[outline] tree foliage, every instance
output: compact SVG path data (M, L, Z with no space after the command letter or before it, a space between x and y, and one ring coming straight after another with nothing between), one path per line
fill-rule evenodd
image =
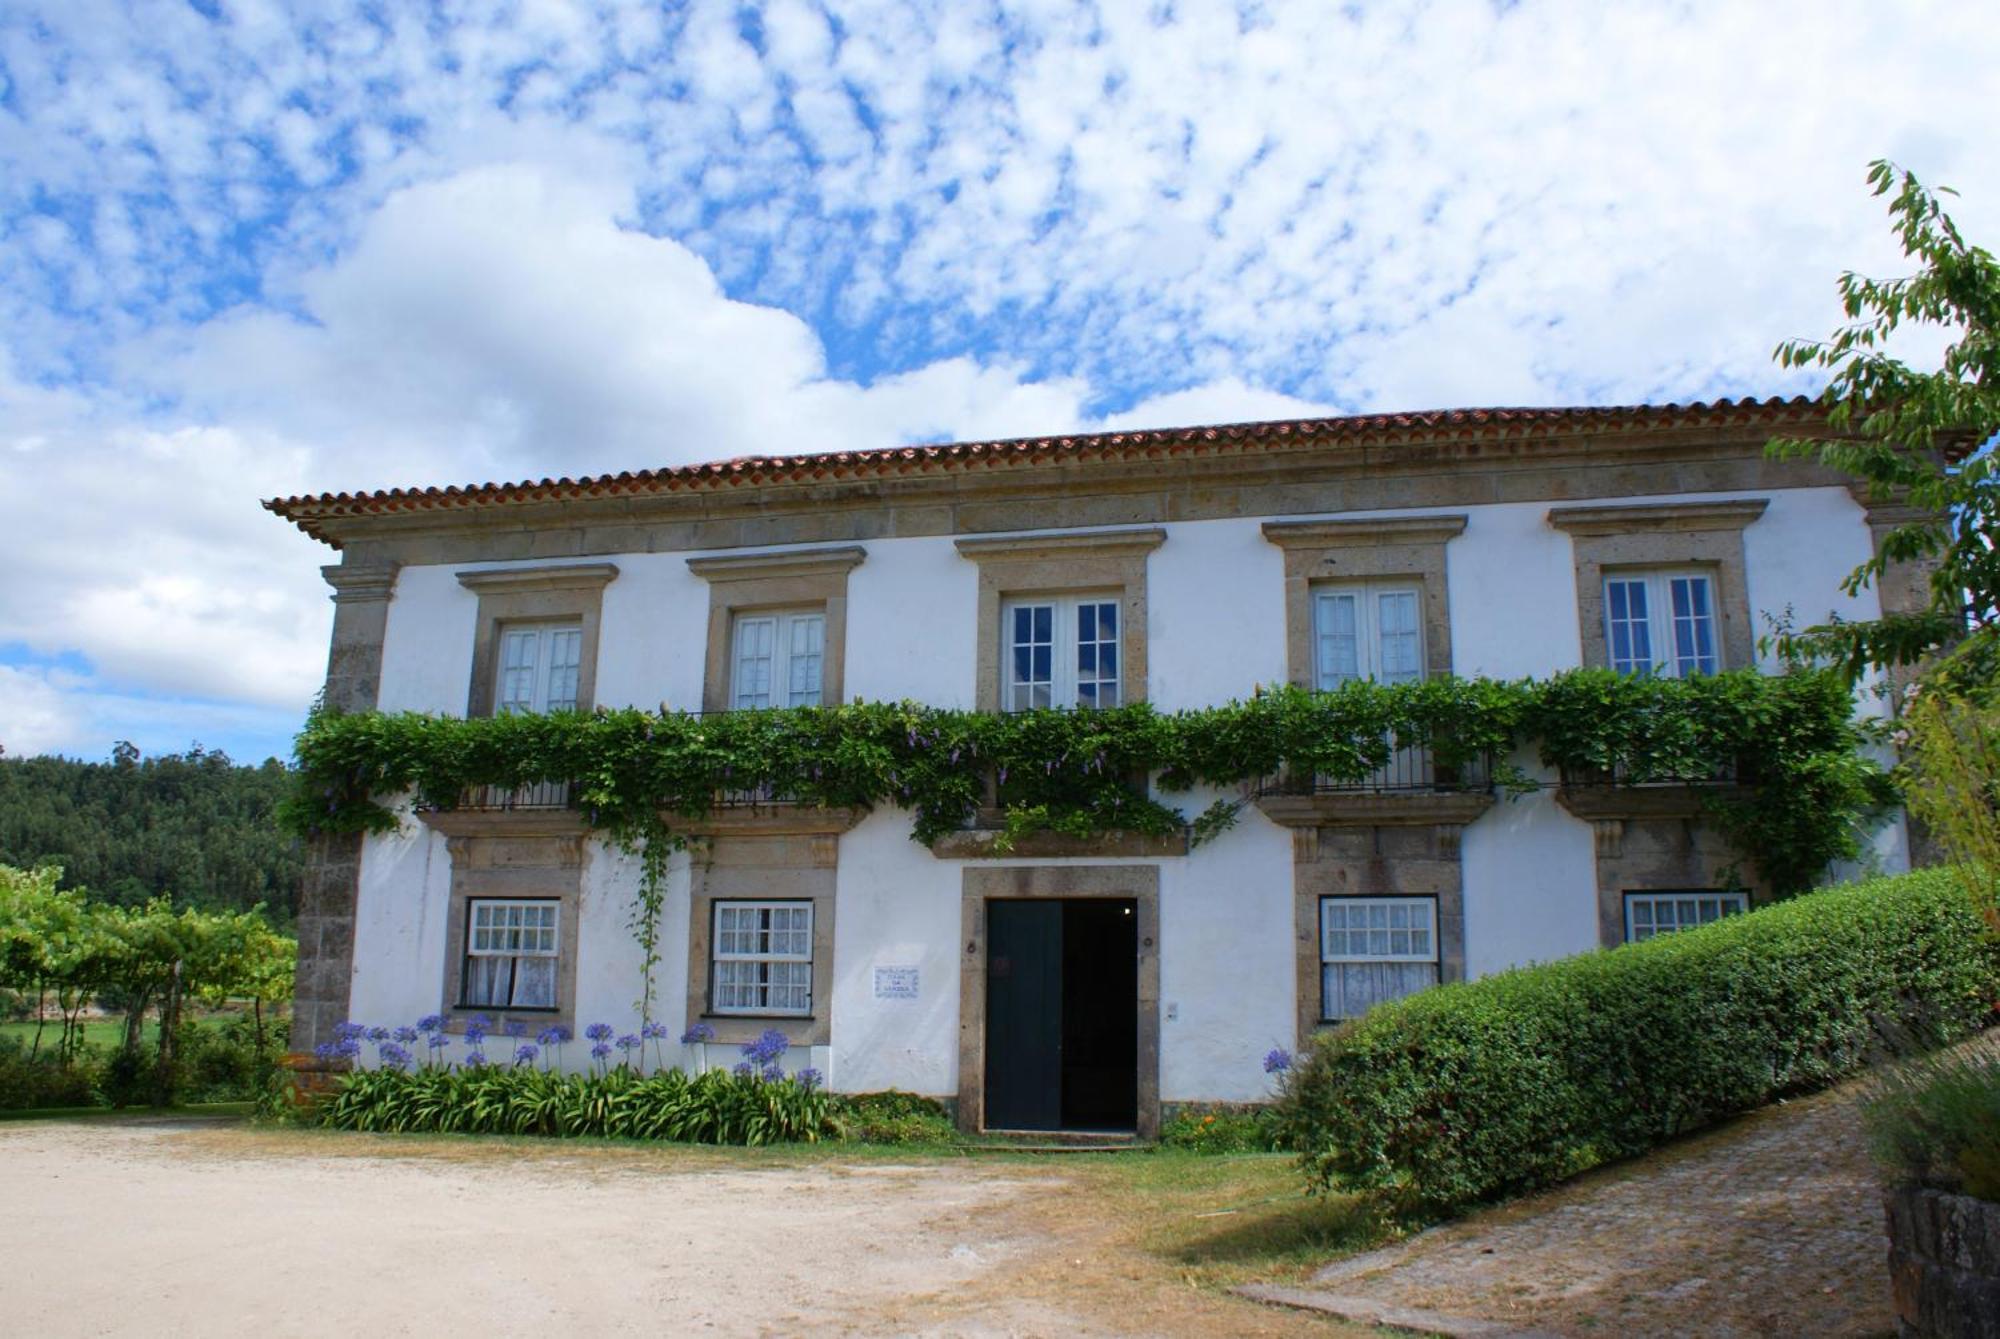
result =
M2000 555L1993 542L2000 513L2000 490L1991 443L2000 429L2000 261L1964 238L1937 198L1909 172L1879 160L1868 169L1873 193L1887 197L1895 233L1915 272L1886 281L1846 272L1838 284L1847 324L1824 340L1788 340L1776 349L1777 362L1788 368L1819 368L1831 374L1822 396L1834 437L1778 440L1770 445L1781 456L1813 456L1864 481L1875 500L1905 500L1926 515L1887 533L1878 552L1850 575L1844 586L1850 595L1880 581L1891 564L1934 560L1927 607L1865 621L1820 625L1780 639L1786 653L1826 658L1855 679L1868 668L1915 664L1971 633L1960 665L1977 673L1992 663L1995 620L2000 614ZM1913 369L1889 351L1891 339L1907 328L1937 330L1948 339L1939 368Z
M0 758L0 863L28 869L43 864L60 866L69 885L89 888L96 899L134 907L162 894L198 908L243 912L262 903L281 925L290 925L303 863L301 847L276 822L276 811L289 789L288 770L274 758L257 767L235 765L224 752L195 748L184 754L143 758L128 744L121 744L108 763L92 763L56 757Z

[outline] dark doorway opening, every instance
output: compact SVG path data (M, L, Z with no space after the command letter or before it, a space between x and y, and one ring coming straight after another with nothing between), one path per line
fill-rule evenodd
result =
M986 1126L995 1129L1131 1130L1137 1123L1137 914L1132 899L1007 899L988 902Z

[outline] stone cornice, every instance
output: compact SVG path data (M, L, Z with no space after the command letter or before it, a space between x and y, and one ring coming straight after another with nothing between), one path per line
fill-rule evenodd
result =
M832 808L774 803L770 804L720 807L697 819L665 814L669 830L689 837L740 836L838 835L854 828L868 811L851 807ZM582 837L591 832L580 813L571 809L508 810L502 809L419 810L416 817L428 827L452 838Z
M989 828L976 828L945 834L929 845L933 855L941 859L1095 858L1178 857L1188 855L1190 844L1186 831L1159 836L1123 831L1109 831L1082 836L1049 831L1028 832L1003 845L1001 831Z
M954 541L960 555L975 561L1036 561L1053 558L1135 556L1150 552L1166 540L1166 531L1159 527L1136 527L1083 533L1064 533L986 538L965 538Z
M337 603L356 603L372 601L388 601L392 596L400 567L393 563L351 565L343 564L326 565L321 568L323 578L335 589L330 598Z
M1548 514L1549 525L1577 536L1612 536L1639 532L1741 530L1762 517L1770 502L1765 497L1711 502L1681 502L1553 507Z
M779 553L689 558L685 561L692 574L711 582L842 575L863 562L868 554L859 544Z
M618 566L608 563L583 563L461 571L455 575L463 587L481 594L494 594L586 589L600 589L619 576Z
M1463 512L1443 515L1332 520L1273 521L1264 523L1262 531L1266 539L1282 548L1322 548L1432 543L1442 544L1462 533L1469 518Z
M1678 784L1608 784L1604 785L1564 785L1558 788L1555 796L1564 809L1584 821L1679 818L1697 818L1709 814L1709 801L1726 802L1738 800L1746 793L1740 786L1722 784L1701 786Z

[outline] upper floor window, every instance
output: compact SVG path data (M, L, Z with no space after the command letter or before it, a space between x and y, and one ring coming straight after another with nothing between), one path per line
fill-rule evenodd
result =
M1313 598L1315 687L1327 691L1356 680L1373 680L1387 685L1422 680L1424 665L1420 592L1414 584L1360 583L1315 587Z
M826 615L821 610L777 613L739 614L735 621L731 705L736 709L818 705L822 702L826 645Z
M1604 580L1604 617L1609 666L1619 673L1648 674L1659 672L1675 677L1717 673L1719 662L1714 578L1700 571L1650 570L1608 573Z
M545 712L575 709L578 705L584 631L579 623L503 627L500 639L500 664L494 702L496 712Z
M1121 703L1120 602L1114 594L1015 599L1002 606L1003 643L1006 666L1004 708L1012 712L1051 707L1115 707Z

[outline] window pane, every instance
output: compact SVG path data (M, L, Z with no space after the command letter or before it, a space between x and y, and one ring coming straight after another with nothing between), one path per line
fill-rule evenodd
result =
M1418 623L1417 598L1414 592L1390 592L1378 595L1376 608L1378 624L1379 660L1379 680L1385 683L1412 682L1422 677Z
M574 710L577 704L581 655L581 629L576 627L548 629L549 665L544 709L548 711Z
M530 628L506 631L502 639L501 670L495 696L495 709L501 713L534 711L534 692L540 637L538 630Z
M1654 666L1648 610L1648 590L1644 580L1616 579L1605 582L1606 631L1611 668L1621 673L1649 674Z
M824 640L824 616L815 614L792 616L788 621L788 658L787 678L788 704L794 706L817 705L821 702Z
M776 620L768 617L739 619L737 625L734 705L741 710L771 706L776 628Z
M1328 689L1360 677L1359 644L1357 628L1359 599L1353 593L1323 593L1316 598L1317 679L1319 688Z
M1677 675L1716 673L1717 665L1714 647L1714 625L1710 582L1705 576L1674 577L1669 583L1673 617L1673 634Z

